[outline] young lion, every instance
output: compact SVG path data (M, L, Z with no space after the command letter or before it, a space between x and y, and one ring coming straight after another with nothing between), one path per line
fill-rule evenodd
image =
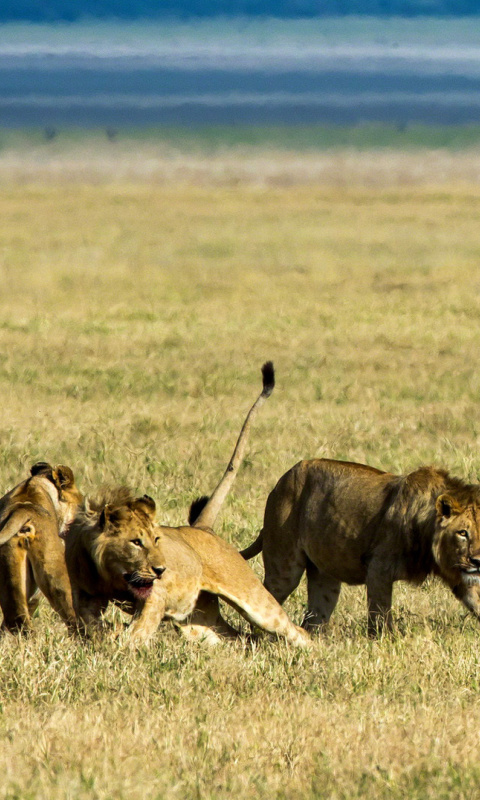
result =
M281 604L293 592L306 569L309 606L302 626L310 631L328 621L337 603L342 582L352 585L363 584L367 586L369 633L377 633L385 623L390 627L393 583L399 579L420 583L430 574L439 575L467 608L480 618L480 484L469 485L439 469L423 467L405 476L397 476L360 464L321 459L298 462L281 478L267 499L263 528L257 539L242 554L247 560L262 551L265 568L265 586Z
M221 636L232 637L239 634L221 618L218 608L218 596L223 598L254 624L297 645L304 645L310 642L308 635L292 623L281 607L267 591L236 550L214 534L211 528L241 463L251 422L256 412L273 390L274 382L273 365L269 362L262 368L263 390L247 416L230 462L222 479L207 502L193 505L193 513L197 515L194 525L176 528L154 525L155 503L148 497L134 499L126 490L117 490L78 516L69 531L66 541L66 556L77 614L87 629L99 619L110 600L121 605L135 616L129 631L131 641L137 644L148 640L165 617L179 622L186 636L217 642Z
M0 500L0 604L3 614L3 628L12 631L19 629L28 630L31 625L31 617L39 602L38 587L69 627L75 628L75 614L73 609L69 579L65 565L64 544L60 536L73 517L82 498L75 484L73 473L69 467L62 465L53 467L43 461L32 465L30 477L15 487Z
M126 486L105 491L103 497L96 501L86 501L83 508L78 512L66 536L65 558L72 585L73 602L79 624L85 632L99 622L110 601L117 603L130 613L140 615L145 602L151 594L154 582L164 573L163 554L159 546L160 536L155 525L155 502L147 496L135 498Z

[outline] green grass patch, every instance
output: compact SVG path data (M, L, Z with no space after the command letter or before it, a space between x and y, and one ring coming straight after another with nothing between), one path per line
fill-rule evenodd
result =
M240 124L233 126L212 126L137 128L117 128L115 142L108 142L105 130L59 128L53 141L46 140L44 129L2 130L0 134L0 153L13 149L22 151L33 147L48 154L60 153L87 145L96 145L108 146L112 153L124 146L146 145L163 149L191 153L197 152L209 155L233 148L263 149L272 148L296 152L337 150L347 148L362 150L381 149L413 150L422 149L444 149L454 152L477 147L480 142L480 125L424 125L416 124L394 125L369 123L350 126L330 125L313 125L253 126Z

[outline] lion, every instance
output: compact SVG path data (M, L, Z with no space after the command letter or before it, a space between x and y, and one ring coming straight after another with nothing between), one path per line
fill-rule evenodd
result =
M0 604L3 614L3 630L27 632L31 627L31 618L38 605L41 591L69 628L74 629L76 622L64 553L64 542L60 538L73 518L83 497L76 486L72 470L64 465L52 466L45 462L38 462L31 467L30 476L0 499Z
M154 581L161 577L165 569L163 555L159 545L160 537L155 524L155 502L146 495L136 498L126 486L105 490L103 496L96 500L87 500L71 524L65 538L65 559L72 586L73 603L80 627L86 632L99 622L110 601L117 603L130 613L138 615L152 592Z
M218 598L222 598L253 624L296 645L307 645L310 641L308 634L293 624L281 607L267 591L236 549L214 534L212 527L241 464L252 420L258 409L270 395L274 386L273 365L268 361L262 368L263 390L247 415L227 470L209 499L202 498L191 505L190 525L175 527L155 524L155 502L147 496L136 498L126 489L117 489L84 509L73 522L66 538L66 560L72 586L74 606L80 622L87 633L99 623L109 602L114 602L134 616L127 635L134 645L148 642L164 618L174 620L188 639L217 643L223 638L235 638L240 634L222 618L219 611Z
M309 631L316 630L328 622L338 600L342 583L353 585L366 584L368 605L368 631L373 636L392 625L391 612L393 583L401 579L420 585L428 575L438 575L470 611L480 619L480 485L465 483L442 469L422 467L409 474L399 476L361 464L325 459L300 461L281 477L267 499L263 527L258 537L241 555L247 560L262 552L265 570L264 585L280 604L294 591L305 571L307 576L308 608L301 627Z

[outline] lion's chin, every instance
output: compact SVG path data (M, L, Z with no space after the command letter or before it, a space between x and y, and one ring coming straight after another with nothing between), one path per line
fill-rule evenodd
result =
M476 585L480 584L480 570L476 569L468 568L462 570L462 581L465 586L469 586Z
M130 592L136 599L145 600L149 597L152 592L153 586L153 579L142 578L133 574L124 574L124 578Z
M151 595L152 591L153 584L149 586L137 587L129 587L131 591L135 598L145 600Z

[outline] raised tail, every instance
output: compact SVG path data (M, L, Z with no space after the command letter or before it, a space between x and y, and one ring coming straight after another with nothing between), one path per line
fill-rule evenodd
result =
M263 530L262 530L256 540L249 545L246 549L240 551L240 555L246 560L248 560L259 554L263 548Z
M198 518L201 512L206 506L210 498L207 496L202 496L195 499L191 504L189 509L188 520L188 525L193 526Z
M262 366L263 390L249 411L242 427L233 453L224 475L208 500L202 508L195 507L195 500L190 510L189 523L195 527L208 527L212 528L228 493L236 477L239 468L244 456L251 424L254 417L259 409L272 393L275 383L275 376L273 363L269 361ZM198 516L195 516L198 508Z

